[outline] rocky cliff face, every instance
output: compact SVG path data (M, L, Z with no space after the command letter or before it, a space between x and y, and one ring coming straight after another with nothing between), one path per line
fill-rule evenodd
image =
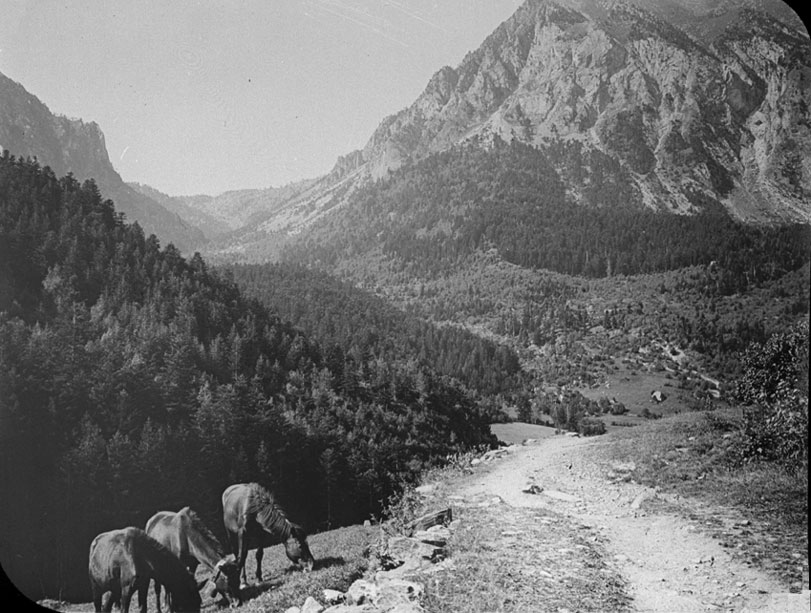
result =
M463 142L478 142L484 147L495 138L523 141L539 148L560 148L561 143L576 143L579 155L560 160L558 169L573 200L601 205L585 195L593 182L593 160L608 161L622 171L629 200L653 209L684 214L695 212L710 202L720 202L734 216L748 222L765 223L794 221L811 222L811 120L808 105L811 94L811 43L798 16L780 0L721 1L529 0L456 67L439 69L414 104L382 122L364 148L340 159L332 173L268 218L258 229L273 234L293 234L346 201L360 182L381 178L405 164Z
M676 214L690 214L720 203L736 218L753 223L811 222L811 43L806 29L793 10L780 0L528 0L455 68L441 67L411 106L383 120L363 149L339 158L333 170L287 200L252 218L250 223L209 248L208 253L262 261L325 215L338 213L360 186L434 153L462 144L488 147L496 139L521 141L546 151L565 185L570 201L591 206L613 206L619 199L628 204Z
M712 40L700 40L635 4L621 2L529 0L455 69L446 67L436 73L421 96L408 108L382 123L362 152L366 176L379 177L406 162L465 140L517 139L542 148L555 141L577 141L620 162L630 173L638 199L651 208L679 212L695 211L701 196L721 202L732 214L750 222L811 221L811 139L808 104L811 93L811 46L806 32L778 20L768 12L721 5L714 14ZM645 4L663 14L672 3ZM569 187L576 200L584 187L574 182ZM681 24L689 23L685 7L679 15Z
M188 251L204 242L205 238L200 230L183 221L178 215L167 210L151 198L134 190L125 184L110 162L102 131L96 123L53 115L47 106L17 83L0 74L0 147L19 157L36 157L43 166L47 165L58 175L72 173L79 180L93 178L104 196L113 200L117 210L125 213L128 221L137 221L147 234L155 233L164 243L173 242L180 250Z

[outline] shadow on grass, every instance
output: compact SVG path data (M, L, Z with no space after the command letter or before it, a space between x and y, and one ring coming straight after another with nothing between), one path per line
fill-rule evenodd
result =
M337 567L346 565L346 560L342 557L327 556L314 561L313 572L324 569L333 567ZM304 572L300 566L294 564L289 566L282 571L284 575L287 575Z
M336 566L343 566L346 564L346 560L342 556L337 557L331 556L316 559L312 570L319 570Z
M278 587L283 584L283 579L279 578L274 578L258 583L249 585L241 588L241 596L243 603L253 599L270 590Z

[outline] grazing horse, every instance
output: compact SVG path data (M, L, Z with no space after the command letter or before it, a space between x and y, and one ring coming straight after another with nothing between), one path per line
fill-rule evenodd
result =
M177 512L161 511L155 514L146 524L146 533L170 550L188 569L193 577L200 562L212 572L211 578L216 587L216 591L241 603L239 587L239 569L235 560L227 559L223 546L193 510L187 506ZM161 613L160 602L161 584L155 580L155 590L158 613Z
M128 613L131 597L137 590L141 612L145 613L147 606L147 592L150 579L161 582L170 594L174 612L200 613L201 601L197 584L184 565L169 550L138 528L130 527L99 534L90 545L88 570L96 613L102 612L102 595L109 590L111 594L104 610L109 613L114 603L118 603L122 613Z
M263 548L284 542L287 557L295 564L307 571L313 570L314 561L308 546L306 532L298 525L288 520L285 513L268 490L256 483L230 485L223 493L222 498L224 524L232 550L237 557L238 564L245 584L247 584L245 566L248 550L256 547L256 582L262 582L261 566L263 555Z

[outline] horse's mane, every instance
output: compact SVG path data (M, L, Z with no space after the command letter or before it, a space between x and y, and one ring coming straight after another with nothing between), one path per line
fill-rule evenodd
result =
M194 510L187 506L180 510L178 514L185 514L189 519L193 530L199 533L204 541L211 547L220 558L224 558L226 554L223 546L213 533Z
M288 520L285 511L276 501L272 493L262 486L256 483L248 484L250 492L246 509L249 514L255 515L257 522L267 530L286 540L292 535L296 536L302 532L301 528Z

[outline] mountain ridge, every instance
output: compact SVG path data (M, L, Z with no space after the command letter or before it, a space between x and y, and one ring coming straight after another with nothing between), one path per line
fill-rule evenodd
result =
M152 198L138 192L124 182L110 161L103 132L97 123L53 114L45 104L18 83L0 73L0 147L19 157L36 157L41 164L49 166L59 175L71 173L79 180L94 179L103 195L115 201L116 209L126 214L128 221L137 221L147 234L156 234L162 241L174 243L180 250L188 251L203 244L206 239L203 232L185 221L177 214L166 209Z
M365 183L386 178L399 167L467 141L486 146L496 137L546 148L559 142L580 141L587 151L613 158L626 173L633 198L654 210L683 214L697 213L703 200L719 201L734 218L751 223L811 222L811 172L802 161L811 158L811 134L808 110L811 45L798 17L782 2L725 3L711 11L708 3L603 2L598 0L528 0L455 67L441 67L411 105L382 120L363 148L340 157L330 173L247 229L230 236L227 248L232 257L260 258L264 248L273 259L271 244L289 241L326 214L341 209ZM698 17L712 13L715 26L705 42ZM582 201L586 185L569 182L567 189L573 202ZM794 14L791 25L777 18ZM664 19L676 13L678 24ZM216 253L223 245L213 244L210 253Z

